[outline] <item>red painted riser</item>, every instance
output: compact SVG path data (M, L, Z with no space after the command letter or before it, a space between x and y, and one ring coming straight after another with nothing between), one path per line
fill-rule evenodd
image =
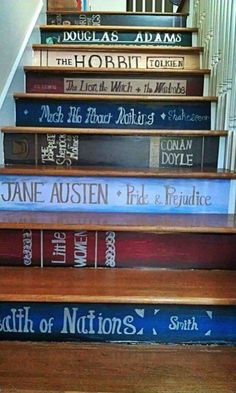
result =
M165 234L122 232L101 232L97 232L97 267L106 267L106 253L109 249L110 242L107 238L110 233L109 238L115 239L115 247L111 247L115 254L115 258L108 258L110 261L115 260L115 267L141 267L178 268L186 269L191 268L208 269L212 268L223 269L236 269L236 263L235 253L236 245L236 235L226 234ZM74 266L74 238L82 245L85 253L78 252L78 255L85 255L87 260L86 266L95 266L96 233L92 231L83 233L82 237L78 231L76 237L74 237L75 232L69 231L44 231L43 236L43 252L44 266ZM40 266L40 231L36 231L6 230L0 230L0 265L9 266L24 266L23 255L24 248L26 257L32 250L32 262L31 266ZM62 240L57 243L63 248L58 248L58 255L53 254L56 250L56 238ZM51 260L59 261L62 263L52 263ZM23 248L23 237L25 238L25 243Z

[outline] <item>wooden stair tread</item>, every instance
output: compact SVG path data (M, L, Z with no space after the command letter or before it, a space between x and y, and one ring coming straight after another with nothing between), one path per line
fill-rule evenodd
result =
M96 213L72 212L46 212L0 211L0 229L39 229L62 230L81 230L108 231L135 232L172 233L221 233L236 234L236 215L226 215L212 214L208 215L198 214L180 214L176 215L166 214L154 214Z
M92 74L96 73L103 74L113 74L115 75L120 74L124 74L124 75L129 73L133 75L137 74L142 75L163 75L161 74L170 75L188 75L192 76L197 75L210 74L210 69L175 69L155 69L157 70L149 69L137 69L107 68L106 70L102 70L99 68L88 68L86 69L74 67L61 67L29 66L25 66L24 68L25 72L55 73L58 74L64 73L75 74Z
M47 11L47 15L58 13L56 14L67 15L71 14L78 15L87 15L100 14L119 15L125 14L132 15L139 15L144 16L142 15L159 16L187 16L190 14L186 13L181 13L161 12L154 12L156 13L148 12L131 12L127 11L123 12L117 11L76 11L66 11L55 9L56 10Z
M4 393L22 392L60 393L64 392L117 393L128 393L132 392L139 393L187 393L191 392L198 393L232 393L236 391L236 375L235 371L236 357L236 347L187 345L183 346L169 345L133 345L101 344L73 343L27 343L2 341L0 345L1 355L0 385Z
M1 288L0 301L13 301L60 302L101 303L158 304L193 305L236 305L236 271L198 270L173 270L103 269L45 268L25 268L1 267L0 284Z
M23 93L19 92L14 94L14 99L28 99L32 100L43 99L53 100L57 99L66 100L89 101L95 100L102 101L126 101L128 102L133 101L137 102L137 97L138 96L132 96L122 95L118 96L110 95L104 96L92 95L60 94L35 93ZM201 102L215 102L219 99L214 96L139 96L138 101L155 102L155 101L162 102Z
M91 52L98 51L103 51L110 52L114 51L119 52L117 51L128 52L138 52L136 53L145 52L162 52L170 54L175 53L199 53L203 52L203 47L181 47L159 46L143 46L127 45L129 46L123 45L114 45L116 46L111 45L107 46L108 45L76 45L72 44L68 45L64 44L56 44L52 45L44 44L34 44L32 46L33 50L45 50L52 51L63 50L67 51L79 50L80 52L87 51Z
M0 166L0 175L14 175L57 176L80 176L84 177L90 176L125 177L144 177L167 178L185 178L216 179L236 179L236 172L227 170L206 169L201 170L197 169L185 169L180 168L170 169L160 168L128 169L124 168L100 167L87 166L83 167L72 167L29 165L15 164L17 165L12 165Z
M1 132L9 134L13 133L22 134L20 133L29 134L33 133L42 134L46 134L44 133L53 134L67 134L100 135L114 135L114 137L117 135L128 135L132 136L136 135L145 136L149 135L154 136L186 136L197 137L201 136L205 137L216 137L223 136L223 137L228 135L228 131L224 130L154 130L148 129L144 130L138 129L137 130L133 129L100 129L92 128L88 129L72 128L62 128L32 127L20 127L9 126L1 128Z
M236 219L235 215L198 215L194 214L190 215L183 214L173 215L167 214L161 215L155 214L129 214L121 213L117 214L105 213L92 213L46 212L0 211L0 229L26 229L30 227L32 229L89 230L102 230L106 231L110 230L121 231L153 232L190 233L236 233Z
M64 30L68 31L73 30L99 30L97 31L109 30L124 31L133 32L131 31L137 32L137 30L142 31L155 31L166 32L164 31L171 32L197 32L199 28L193 27L177 27L149 26L139 26L141 27L135 26L118 26L102 25L98 26L82 25L42 25L38 28L43 31L48 30Z

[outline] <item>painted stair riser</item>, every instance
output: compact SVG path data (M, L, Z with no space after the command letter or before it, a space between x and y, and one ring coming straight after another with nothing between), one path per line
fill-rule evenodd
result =
M91 212L128 213L161 213L176 214L180 213L195 214L223 214L234 213L235 205L235 192L236 180L223 179L175 178L109 177L47 176L7 175L1 174L0 179L0 210L43 211Z
M6 134L4 136L4 150L5 164L32 164L66 166L106 166L127 168L208 168L206 167L216 168L217 164L219 147L219 137L168 137L101 135L52 134Z
M77 74L60 75L52 74L49 71L46 76L39 73L26 73L26 92L31 93L47 93L62 94L66 93L73 94L88 94L111 95L131 95L144 96L142 95L153 96L199 96L203 95L203 86L204 76L173 76L175 75L150 77L149 75L141 75L134 77L126 75L119 75L109 76L108 74L98 75L84 74L81 76Z
M168 54L156 51L147 53L139 52L139 48L134 52L128 52L121 49L116 51L114 50L108 52L108 48L99 50L95 49L92 51L85 48L70 50L61 48L61 49L48 45L48 48L44 47L42 48L34 47L34 65L39 66L68 67L85 68L94 69L92 68L107 69L147 69L151 70L168 69L176 70L189 69L200 69L200 64L199 53L186 54L183 48L179 50L179 52L174 54L170 53Z
M50 45L55 44L84 44L86 45L91 44L114 45L150 45L158 46L162 45L173 46L192 46L192 32L161 32L148 30L144 31L138 30L136 32L113 30L102 30L104 31L96 30L83 29L77 30L70 30L65 27L60 31L51 29L47 30L45 29L41 30L41 43Z
M211 102L196 102L192 101L184 102L165 102L135 101L131 102L104 100L80 100L45 99L36 99L16 98L16 126L52 127L104 128L135 129L180 129L211 130Z
M134 342L167 343L231 344L236 342L236 307L202 306L149 305L137 304L130 305L126 304L114 304L46 303L28 303L2 302L0 306L0 340L9 340L50 341L59 341Z
M52 25L77 25L98 26L102 25L109 26L150 26L157 27L155 26L170 27L186 27L186 16L162 15L155 15L151 14L147 15L143 14L133 14L121 13L117 14L101 13L69 13L65 14L59 12L55 13L48 13L47 18L47 24Z
M26 230L0 230L0 266L14 266L69 267L82 268L87 267L102 268L163 268L186 269L236 269L235 253L236 245L235 235L225 234L184 234L172 233L164 234L104 231L90 231L80 230L76 231L46 230L45 231L25 229ZM14 249L11 248L14 243Z

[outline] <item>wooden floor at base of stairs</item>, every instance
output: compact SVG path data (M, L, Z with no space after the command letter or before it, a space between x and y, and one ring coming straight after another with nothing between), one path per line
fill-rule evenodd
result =
M0 381L1 393L25 392L58 393L66 392L89 393L195 393L236 393L236 375L235 371L236 357L236 347L202 346L125 345L97 344L47 343L11 342L0 342Z

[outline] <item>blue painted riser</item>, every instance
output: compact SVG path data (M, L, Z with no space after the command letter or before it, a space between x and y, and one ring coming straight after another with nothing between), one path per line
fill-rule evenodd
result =
M0 210L64 211L110 212L145 213L165 213L226 214L231 213L235 203L230 202L234 197L235 180L221 179L159 178L107 177L75 177L6 175L2 174L0 178Z
M144 305L139 304L135 305L97 304L21 303L0 303L0 340L64 341L102 341L173 343L231 344L236 342L236 307L198 306Z

